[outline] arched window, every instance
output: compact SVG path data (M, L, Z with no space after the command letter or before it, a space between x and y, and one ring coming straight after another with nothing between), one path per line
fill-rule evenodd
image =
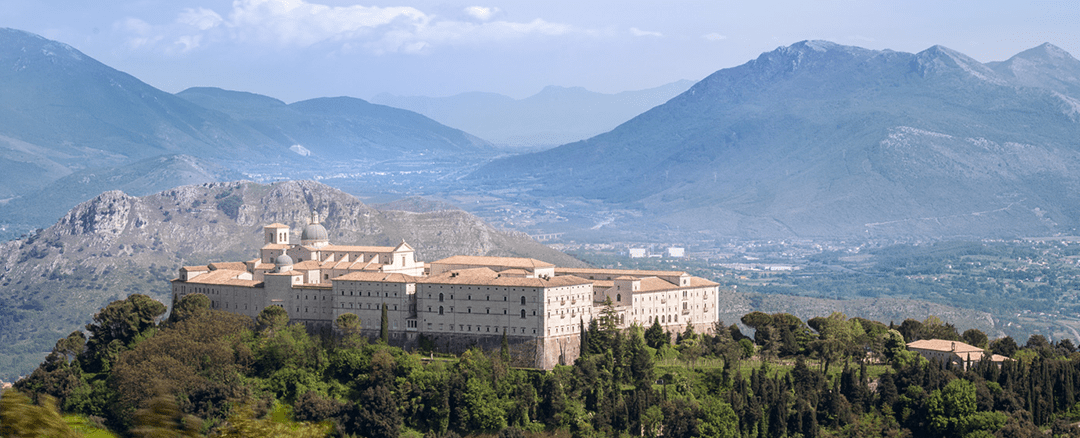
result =
M526 317L526 312L523 308L520 312L520 317L523 319L527 318Z
M438 299L440 303L444 301L444 296L441 292Z
M444 310L443 306L440 306L439 309L439 315L443 315L444 314Z
M615 301L621 302L621 294L617 294L617 300Z
M523 295L520 300L521 305L525 305L526 303L526 299Z

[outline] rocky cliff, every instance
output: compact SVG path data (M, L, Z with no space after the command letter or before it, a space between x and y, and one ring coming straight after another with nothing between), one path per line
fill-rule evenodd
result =
M395 245L403 239L416 248L419 260L430 261L456 254L535 257L558 265L581 266L581 262L537 243L522 234L502 232L461 210L443 210L425 213L376 209L345 193L316 182L300 181L264 185L248 182L214 183L180 187L152 195L134 198L119 191L109 191L77 206L52 226L28 238L0 244L0 360L0 379L7 380L30 370L51 347L54 341L88 322L93 313L110 301L138 292L168 303L169 283L180 266L219 261L253 260L262 244L262 225L278 222L290 225L297 233L314 211L320 215L333 243L367 245Z

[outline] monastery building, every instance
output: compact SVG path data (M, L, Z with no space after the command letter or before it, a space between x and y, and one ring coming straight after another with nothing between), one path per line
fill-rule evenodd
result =
M382 306L386 306L392 342L409 346L425 340L439 349L456 352L472 347L498 348L505 332L517 364L548 369L559 363L569 364L580 355L580 327L589 325L610 301L621 329L636 324L648 327L656 319L668 331L682 331L689 323L698 332L711 332L718 319L718 284L680 271L659 271L565 268L530 258L472 256L454 256L425 264L415 260L413 248L404 242L394 247L330 245L326 229L315 218L301 230L299 244L292 243L290 226L276 223L264 227L265 243L256 259L244 262L228 262L182 267L172 285L174 301L194 292L207 295L213 308L255 317L267 306L278 306L286 310L291 322L300 322L313 329L330 329L337 317L348 312L357 315L367 336L377 336L381 324Z

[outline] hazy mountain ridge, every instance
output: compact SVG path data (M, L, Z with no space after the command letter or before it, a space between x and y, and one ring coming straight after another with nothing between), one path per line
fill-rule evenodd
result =
M543 152L497 160L471 175L471 180L500 186L531 185L539 196L584 196L624 205L639 205L668 224L734 235L769 237L824 237L910 235L933 236L993 236L1053 233L1074 227L1080 214L1080 178L1065 170L1080 163L1080 129L1064 87L1071 75L1055 74L1062 80L1040 87L1030 74L1022 85L957 52L937 46L915 54L842 46L826 42L806 41L766 53L743 65L715 72L684 93L605 134ZM1070 57L1054 61L1067 67L1080 64ZM1014 59L1034 56L1029 50Z
M182 153L205 157L210 156L226 159L264 156L257 146L265 142L256 133L220 114L195 105L152 87L131 76L108 67L64 44L48 40L36 35L11 29L0 29L0 140L0 157L6 169L13 169L13 173L0 177L0 196L16 196L27 189L39 188L59 177L78 169L116 165L158 155ZM24 174L36 174L37 178L23 178Z
M385 93L372 97L373 102L410 110L425 115L446 125L458 128L496 144L515 148L553 146L590 137L608 131L637 115L668 100L689 88L694 82L684 80L648 89L609 94L590 91L580 87L547 86L537 94L521 99L515 99L496 93L470 92L447 97L397 96Z
M417 113L381 105L372 104L361 99L347 97L319 98L288 104L275 99L250 93L200 87L182 91L176 95L200 106L223 112L255 129L280 144L291 145L298 144L313 152L313 158L325 161L360 157L385 158L407 153L433 153L438 154L457 153L474 154L484 152L489 146L485 141L462 131L442 125Z
M39 224L48 223L64 215L71 205L76 205L109 190L119 190L134 196L142 196L179 186L242 179L241 175L209 161L187 155L171 155L154 157L119 166L80 170L57 180L37 192L13 200L0 206L0 217L4 217L6 221L17 224L12 231L19 228L32 229Z
M424 157L445 157L444 161L482 159L495 153L484 140L411 112L345 97L316 99L290 104L266 96L213 89L191 89L176 95L156 89L132 76L105 65L67 45L23 31L0 28L0 169L0 202L19 201L26 213L18 217L0 216L3 237L46 225L57 219L55 215L104 190L121 189L145 193L163 189L162 185L136 187L137 180L128 180L125 187L102 179L98 190L76 200L64 199L45 202L35 192L43 191L81 193L79 185L65 186L64 176L83 171L93 174L134 173L146 165L138 161L183 154L218 164L233 171L270 170L275 177L293 179L332 164L348 164L353 170L385 160ZM22 224L28 218L45 218L43 222ZM173 185L197 182L180 178ZM233 173L223 180L237 179Z
M561 265L580 266L584 263L535 242L523 234L499 232L468 212L445 210L428 213L376 210L343 192L315 182L301 181L262 185L249 182L214 183L180 187L144 197L133 197L118 191L107 192L70 210L58 223L29 238L0 244L0 260L5 268L0 277L0 376L6 380L33 367L58 338L84 324L99 307L135 292L169 303L169 279L175 278L179 266L219 261L253 260L262 244L262 225L278 222L290 225L296 232L306 223L312 211L320 213L334 243L369 245L395 245L403 239L416 248L418 259L430 261L456 254L534 257Z

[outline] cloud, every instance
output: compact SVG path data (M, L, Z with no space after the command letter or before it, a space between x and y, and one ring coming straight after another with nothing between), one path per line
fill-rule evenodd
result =
M440 46L487 43L532 36L562 36L576 33L590 35L595 32L537 18L531 21L519 22L491 19L501 12L499 8L474 6L463 9L470 19L458 20L436 16L412 7L346 6L332 6L301 0L234 0L229 11L217 11L201 7L184 9L171 24L153 26L136 18L123 19L116 27L129 35L129 47L142 50L189 51L220 44L254 44L282 48L302 48L320 44L336 44L342 51L365 50L377 53L397 52L416 53L431 51ZM660 34L632 29L641 36L660 36Z
M431 18L413 7L372 7L358 6L334 7L297 0L236 0L227 24L239 37L267 41L275 41L283 45L308 46L319 42L354 38L372 30L394 24L409 27L424 26Z
M719 41L727 39L727 36L717 33L713 32L715 33L711 33L703 35L702 38L703 38L708 41Z
M131 35L126 41L126 45L131 49L139 49L156 44L164 38L156 34L154 26L142 20L135 18L127 18L116 23L114 28Z
M646 31L639 29L635 27L630 28L630 33L635 36L642 37L642 36L655 37L662 37L663 35L662 33L653 31Z
M469 15L474 17L482 21L486 21L490 19L495 13L499 12L499 8L491 7L472 6L465 8L465 12Z
M204 31L220 25L224 22L223 18L215 12L211 10L203 8L193 9L188 8L181 13L177 20L178 23L188 25Z

